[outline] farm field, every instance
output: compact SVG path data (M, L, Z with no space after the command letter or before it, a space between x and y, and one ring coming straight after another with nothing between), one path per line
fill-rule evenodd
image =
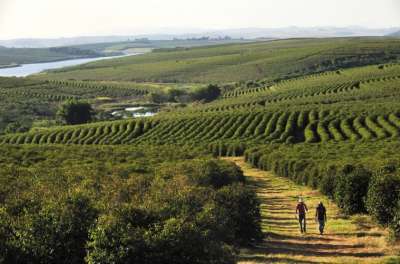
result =
M84 263L85 259L98 263L107 258L111 262L120 263L145 260L149 263L163 263L167 258L183 264L187 258L196 258L201 263L217 262L234 263L236 248L260 237L258 203L254 194L247 186L243 174L235 164L213 158L203 150L191 148L178 148L174 146L133 148L129 147L69 146L32 146L2 146L0 176L1 192L0 203L0 260L5 263ZM241 219L246 214L246 220Z
M223 98L206 104L190 106L175 111L163 113L154 118L137 121L126 120L107 123L98 123L69 127L61 127L43 131L38 133L16 134L5 136L0 139L3 143L71 143L90 144L94 143L111 144L125 143L136 144L168 144L172 143L185 144L213 143L226 142L231 143L264 144L269 142L284 143L343 141L369 141L398 139L400 126L399 101L400 68L399 64L387 64L379 66L366 66L307 76L278 82L268 88L255 91L242 88L236 89L244 95ZM124 93L134 95L142 94L156 88L139 83L136 89L123 88L123 83L104 82L104 88L101 82L54 81L54 83L69 86L81 93L85 90L96 93L93 87L98 87L103 90L96 92L107 96L105 88L109 84L113 93L117 95L118 89L112 89L114 83ZM86 140L93 136L105 139L100 141ZM142 124L135 130L140 132L131 133L138 123ZM153 123L150 127L145 127L145 123ZM10 93L18 89L9 89Z
M153 50L160 49L190 48L193 47L204 46L219 45L235 43L240 43L255 42L251 40L241 39L213 39L207 38L203 39L183 39L163 40L159 40L139 39L120 42L104 43L86 44L73 46L82 49L86 49L93 50L99 52L124 52L128 53L135 52L149 52Z
M138 105L151 105L158 106L158 103L150 102L147 98L156 93L167 93L171 90L188 91L192 91L199 87L199 85L193 84L169 84L147 83L124 82L102 81L75 81L65 80L61 81L55 80L36 80L29 78L0 78L0 133L6 128L8 124L16 122L29 127L36 120L49 120L54 119L58 106L68 100L84 100L90 102L99 113L104 113L108 116L115 111Z
M295 76L300 76L311 73L341 68L372 64L384 63L395 60L400 54L399 44L400 40L392 38L337 38L335 39L302 39L280 40L242 44L234 44L171 50L161 50L131 58L122 58L104 62L97 62L61 70L54 71L43 78L54 79L104 80L145 81L158 82L179 82L222 83L264 79L271 81L281 78L287 78Z
M0 260L23 262L28 259L65 262L72 253L78 257L75 263L100 263L106 257L109 263L126 263L132 260L164 264L166 258L184 264L190 259L199 264L272 263L397 263L399 254L400 217L400 40L393 38L360 38L296 39L185 48L160 49L144 55L93 63L22 78L0 78L0 164L0 184L5 187L0 189ZM293 213L298 196L303 196L313 210L317 200L323 200L328 208L327 234L322 237L316 234L315 223L310 222L310 234L303 236L298 234ZM59 118L58 111L65 102L83 102L92 106L95 117L86 123L72 125ZM109 115L114 109L152 105L159 108L153 117L117 117ZM10 131L14 123L32 125L20 130ZM36 126L41 121L47 125Z

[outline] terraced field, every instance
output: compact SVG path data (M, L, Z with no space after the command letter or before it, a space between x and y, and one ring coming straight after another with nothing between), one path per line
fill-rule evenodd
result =
M121 98L138 97L148 94L149 92L162 90L171 86L167 85L145 84L126 82L102 82L80 81L59 81L55 80L37 81L32 80L25 85L10 87L8 87L1 82L0 85L0 97L17 98L40 98L44 100L55 101L63 101L67 99L89 99L99 97Z
M215 142L242 142L251 145L271 142L278 143L286 143L340 141L365 141L389 139L399 139L400 130L400 64L389 64L387 65L362 67L334 72L312 75L276 83L264 89L258 88L243 90L244 94L237 97L227 96L214 102L163 114L158 117L140 120L131 120L58 128L23 134L13 134L1 138L1 142L15 144L27 143L44 144L166 144L174 143L185 144L209 144ZM48 85L64 86L82 96L88 91L105 94L109 89L114 95L128 93L139 95L148 92L147 87L132 88L121 86L117 89L113 89L113 83L59 81L51 81Z
M220 114L211 114L202 116L150 119L143 119L64 127L36 132L10 135L1 138L1 143L21 144L136 144L203 143L211 143L217 141L258 143L257 144L270 142L279 143L291 143L306 142L310 143L332 141L363 141L387 139L398 139L400 134L400 116L397 112L384 115L373 115L343 116L340 112L316 111L304 111L266 112Z
M240 263L377 263L398 261L398 243L389 244L386 240L400 237L400 81L400 41L395 39L376 38L338 39L304 39L184 49L163 50L141 56L79 66L25 79L0 79L0 124L8 124L13 116L50 117L61 101L72 98L85 100L95 104L106 99L110 110L116 104L124 105L118 99L144 103L157 95L168 96L176 101L168 101L154 117L132 118L70 126L65 125L46 127L36 127L25 133L8 132L0 136L0 145L4 151L2 171L5 193L9 193L8 210L1 208L0 215L17 214L11 217L17 229L9 229L7 221L0 221L6 228L0 228L0 232L11 232L38 236L37 245L53 246L53 242L59 239L59 225L55 226L54 241L41 240L44 232L33 230L57 221L39 206L52 200L45 198L35 202L36 194L58 198L64 191L65 209L72 204L66 192L86 191L99 209L112 208L109 215L94 220L86 226L97 243L81 244L82 257L104 244L109 256L124 255L126 247L134 249L146 239L153 229L169 235L156 249L169 245L175 251L177 241L182 241L182 248L189 244L191 255L199 242L209 252L226 244L211 244L209 238L231 230L235 235L224 237L232 245L246 236L254 247L241 251L240 256L234 256L237 248L232 247L229 256L240 257ZM315 205L321 198L329 206L327 236L321 237L313 231L304 236L298 235L293 215L288 211L299 194ZM172 212L185 212L181 223L175 215L163 225L142 225L135 221L153 218L153 210L161 215ZM245 156L232 159L250 177L244 178L239 168L223 161L220 166L210 156ZM133 205L129 215L114 215L114 204ZM39 210L47 218L37 217L31 219L44 222L31 222L24 214ZM198 240L192 240L193 228L201 222ZM250 183L260 195L258 202L252 189L240 190ZM74 209L56 211L63 216L72 212L87 217ZM25 250L25 237L16 237L19 248ZM70 230L80 229L67 227L65 240L73 241ZM153 247L153 240L149 240L149 254L158 253ZM213 94L213 98L192 96L208 92ZM21 177L15 177L15 167L21 167ZM242 233L235 221L248 228ZM108 229L118 235L106 237ZM260 224L266 238L261 241ZM138 204L150 210L144 214ZM14 103L21 111L14 114ZM62 253L65 245L59 243L58 247ZM255 228L249 237L248 226ZM101 225L92 231L92 223ZM212 228L203 232L203 225ZM22 222L27 228L18 229ZM221 183L229 182L229 189ZM154 234L155 241L162 237ZM132 258L138 257L133 249ZM24 182L16 184L23 176ZM49 209L58 208L55 203ZM150 202L142 203L151 196Z
M357 109L353 104L362 103L373 100L375 105L377 98L389 102L395 102L394 98L399 98L399 94L398 87L400 83L400 64L389 64L387 65L359 67L346 70L329 72L278 82L273 85L269 86L247 89L243 89L239 88L235 90L226 92L223 100L216 101L210 104L204 105L193 109L193 111L202 111L206 112L215 111L225 111L242 109L247 108L266 108L295 107L299 108L305 105L310 105L319 104L320 106L327 105L332 109L335 107L334 103L339 103L346 107L346 102L352 101L351 106L352 110ZM241 96L232 96L236 93Z
M45 75L39 75L38 78L52 79L103 80L166 82L205 83L226 83L239 81L258 80L264 79L269 82L279 79L284 79L312 73L371 64L386 63L396 60L400 54L400 40L392 38L335 38L333 39L297 39L214 46L184 49L163 50L143 55L98 62L56 71Z

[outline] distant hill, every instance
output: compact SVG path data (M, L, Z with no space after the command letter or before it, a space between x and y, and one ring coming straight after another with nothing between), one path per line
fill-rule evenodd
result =
M283 76L290 77L328 70L372 64L376 64L389 62L397 58L393 54L400 54L400 40L393 38L370 37L360 38L307 38L235 44L190 48L162 49L138 56L130 56L122 58L106 60L52 71L40 77L52 79L104 80L138 81L174 83L178 82L185 83L218 83L264 79L270 81Z
M85 49L81 49L73 47L66 47L44 48L8 48L0 46L0 67L22 64L44 62L48 62L71 59L80 58L99 57L105 55L102 53Z
M64 38L44 39L24 39L0 40L0 45L8 47L27 48L40 48L62 46L85 45L83 44L103 43L122 42L133 41L136 39L162 40L185 39L208 37L211 38L223 38L227 36L234 39L238 39L242 38L246 39L271 38L301 38L324 37L343 37L366 36L385 36L400 30L400 28L384 28L372 29L360 27L294 27L272 28L243 28L215 30L175 29L177 30L167 29L162 33L136 34L121 36L88 36Z
M388 35L391 36L400 37L400 31L395 32Z

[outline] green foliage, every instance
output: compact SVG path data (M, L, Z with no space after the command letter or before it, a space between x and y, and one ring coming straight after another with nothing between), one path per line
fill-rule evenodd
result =
M168 101L168 97L164 94L159 92L150 92L145 98L151 102L158 103L163 103Z
M400 201L398 201L398 203L394 211L394 215L392 220L390 224L391 235L393 240L398 240L400 237Z
M130 209L119 212L116 216L100 219L97 226L91 233L91 240L88 245L88 254L87 259L88 263L126 263L130 262L135 263L165 263L166 261L176 263L217 263L230 264L235 262L230 248L222 245L204 231L200 225L188 222L181 218L172 218L161 223L155 224L152 216L145 212L139 209ZM110 245L119 245L115 247L110 247Z
M330 166L324 172L322 176L318 185L319 190L330 198L332 199L334 198L337 182L336 168L334 166Z
M165 146L161 147L146 146L142 147L53 146L14 146L3 145L0 162L7 165L0 168L0 185L4 186L0 191L0 233L1 257L7 263L112 263L138 262L143 263L165 263L171 260L175 263L235 263L235 248L259 238L259 204L254 191L246 187L243 174L239 168L232 163L211 158L203 150L190 147Z
M248 162L261 169L270 170L280 176L287 177L301 184L306 184L318 189L331 198L348 214L368 212L382 224L391 227L393 235L398 235L398 206L400 191L400 181L397 172L400 164L399 141L387 141L385 142L331 143L286 145L282 144L272 144L246 150L245 157Z
M14 227L19 236L15 238L16 247L23 249L26 260L26 262L41 263L84 263L83 260L86 254L85 247L88 236L89 229L94 223L97 216L97 211L92 206L88 198L78 194L68 198L61 204L51 204L42 208L39 212L22 216L23 221L23 225Z
M369 182L371 177L370 172L361 167L356 168L350 168L349 171L344 171L337 179L335 190L334 198L338 205L345 213L350 214L361 213L366 212L365 200L367 196Z
M4 133L8 134L9 133L19 133L26 132L30 129L25 124L21 124L21 123L17 121L18 122L10 123L8 124L4 130Z
M86 102L82 102L74 100L69 100L71 101L67 101L61 105L57 113L57 114L66 124L73 125L87 123L91 121L92 119L93 114L93 110L90 104Z
M224 187L217 192L215 199L216 208L219 208L218 216L223 221L225 221L226 228L229 228L233 234L233 239L231 243L247 244L254 240L260 240L263 236L260 228L261 218L259 207L259 202L254 192L239 185L230 185ZM231 210L230 208L235 208L235 210Z
M197 185L204 186L212 186L217 189L232 184L236 182L244 182L245 179L241 170L236 166L228 162L212 160L193 160L195 161L182 163L176 169L181 170L184 174L188 175L190 181Z
M383 171L379 171L373 176L368 192L368 197L366 202L368 211L379 223L383 225L387 225L391 223L395 216L398 209L397 205L400 200L400 178L397 174L390 173Z
M220 83L259 80L264 78L268 81L279 80L305 75L312 73L371 64L385 63L395 61L399 52L399 40L391 38L384 39L380 38L344 38L330 39L298 39L211 46L206 47L155 51L144 55L120 58L113 60L101 61L60 70L51 73L47 78L57 79L102 80L148 81L170 83L180 82L193 83ZM250 81L248 86L256 88ZM344 74L338 74L334 71L334 75L341 76Z
M199 101L204 100L202 101L208 102L212 101L219 97L221 93L219 86L210 84L206 87L202 88L199 88L193 91L192 95L191 95L193 99Z

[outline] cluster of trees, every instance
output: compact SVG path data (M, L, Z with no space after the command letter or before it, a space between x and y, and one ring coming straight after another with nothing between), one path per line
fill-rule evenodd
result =
M209 86L197 88L192 90L188 90L173 88L166 91L162 91L152 92L147 95L148 100L155 103L176 102L183 103L187 103L195 101L209 102L214 100L218 98L221 94L221 88L217 85L210 84Z
M5 187L0 191L0 263L169 263L235 263L236 246L245 245L261 238L259 203L253 190L246 186L246 181L240 169L235 164L208 157L200 150L170 146L156 148L148 146L132 148L124 147L74 147L48 146L44 147L24 146L19 147L5 146L0 156L0 162L5 165L0 168L0 184Z
M400 237L400 168L399 143L395 142L387 143L383 143L346 144L348 145L332 144L319 145L301 144L290 147L282 145L274 145L246 150L246 159L253 165L265 170L270 170L280 176L288 177L298 183L316 188L335 201L346 214L368 213L374 217L381 225L391 227L393 237ZM391 157L389 162L386 157Z
M49 51L52 52L64 54L73 55L79 57L96 57L103 56L103 54L92 50L87 49L83 49L72 47L64 46L66 47L53 47L49 48Z
M94 111L91 105L87 102L80 101L76 100L68 100L59 106L59 108L57 112L57 116L64 122L67 124L72 125L87 123L91 121L93 117L94 113Z

